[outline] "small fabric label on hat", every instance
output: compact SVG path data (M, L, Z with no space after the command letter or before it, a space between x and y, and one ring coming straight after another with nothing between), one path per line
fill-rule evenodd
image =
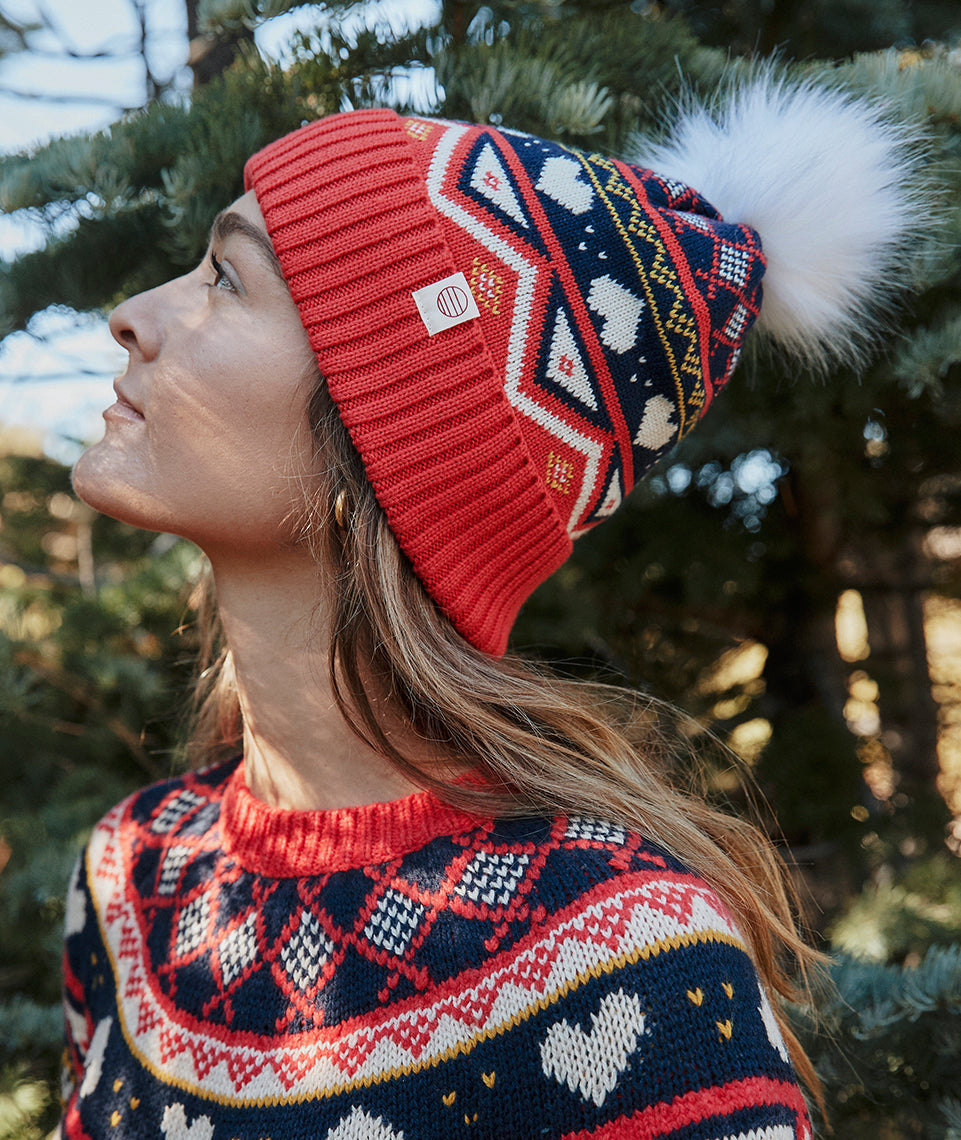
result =
M479 310L464 274L459 272L413 292L412 296L429 335L433 335L480 316Z

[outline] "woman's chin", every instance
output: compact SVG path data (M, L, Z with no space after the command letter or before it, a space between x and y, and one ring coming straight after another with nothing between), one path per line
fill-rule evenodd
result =
M84 451L74 466L71 475L73 490L77 496L95 510L119 521L145 529L159 531L165 529L156 516L158 512L148 496L137 490L135 484L120 472L104 439Z

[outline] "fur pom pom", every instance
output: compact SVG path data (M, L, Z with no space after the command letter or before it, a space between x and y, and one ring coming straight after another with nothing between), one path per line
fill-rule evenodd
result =
M822 369L839 362L857 364L865 355L880 318L902 285L909 243L924 222L924 202L918 191L915 155L919 138L911 129L887 122L875 103L808 82L789 83L765 74L730 86L712 107L687 106L668 141L646 148L636 161L647 167L693 187L720 212L725 221L749 225L759 233L767 263L759 328L806 363Z

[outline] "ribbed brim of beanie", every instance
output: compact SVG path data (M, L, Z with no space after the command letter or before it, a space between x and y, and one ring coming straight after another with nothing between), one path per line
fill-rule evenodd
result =
M326 382L399 544L432 597L469 641L488 652L502 654L518 610L533 589L567 559L572 544L529 455L500 377L476 322L467 322L431 338L411 295L457 271L402 119L390 111L370 110L320 120L264 149L246 164L246 187L254 189L276 252Z
M472 644L495 655L503 652L518 610L532 591L567 559L574 538L610 515L643 472L695 423L734 366L741 341L758 310L763 259L754 231L722 223L714 210L689 188L596 155L588 156L523 134L368 110L341 114L308 125L255 154L245 169L320 368L398 542L430 595ZM455 276L449 298L470 296L472 316L459 317L438 294L431 317L423 315L414 296Z

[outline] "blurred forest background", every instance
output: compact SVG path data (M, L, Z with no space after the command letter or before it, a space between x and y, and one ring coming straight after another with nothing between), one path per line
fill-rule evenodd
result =
M147 73L147 104L106 129L0 158L0 209L40 220L49 234L45 247L0 264L0 337L25 328L50 305L88 313L183 271L202 255L212 215L239 193L245 156L303 121L343 108L380 104L532 130L592 150L628 155L637 132L656 134L685 84L709 92L724 73L772 56L774 68L883 98L889 115L922 122L928 136L925 166L935 193L929 235L913 252L914 289L865 375L802 376L756 351L703 425L529 603L515 632L514 647L637 685L685 710L684 730L698 752L710 731L741 756L769 805L761 810L809 898L806 921L835 964L796 1020L824 1081L838 1140L961 1139L961 8L956 0L627 0L438 2L432 22L400 32L378 20L377 5L316 5L316 32L298 34L280 65L257 54L252 29L297 5L281 0L163 0L186 4L194 88L187 98ZM69 473L21 432L0 430L0 1140L44 1137L57 1119L60 927L67 874L94 821L124 793L175 768L193 646L192 593L201 558L189 545L96 517L71 494ZM13 19L0 0L0 57L33 49L38 28ZM739 809L744 798L728 766L708 769L710 789Z

